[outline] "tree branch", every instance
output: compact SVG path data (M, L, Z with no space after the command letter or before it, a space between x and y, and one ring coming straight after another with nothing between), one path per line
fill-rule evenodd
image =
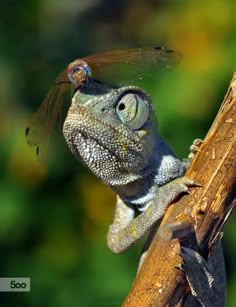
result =
M160 226L168 225L174 223L177 225L170 235L170 237L174 237L175 232L179 233L179 225L187 224L187 229L191 229L189 222L194 224L197 240L200 247L210 252L212 246L221 238L221 230L236 203L236 73L235 73L223 102L215 119L203 143L200 148L200 152L196 154L186 174L202 186L191 188L191 194L185 195L178 201L169 207ZM187 287L187 283L183 272L176 268L182 261L180 254L180 244L178 239L163 240L157 232L153 240L143 264L123 305L123 306L165 306L177 304L186 292ZM193 248L198 248L196 244Z

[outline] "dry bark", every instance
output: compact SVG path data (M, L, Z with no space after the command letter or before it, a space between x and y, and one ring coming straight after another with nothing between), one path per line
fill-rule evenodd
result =
M186 174L202 186L191 188L191 194L185 195L169 207L163 219L161 226L179 222L187 225L187 229L191 229L188 222L193 223L198 244L191 243L191 248L196 248L200 247L210 253L212 246L218 241L221 236L222 227L226 221L236 202L236 73L235 73L223 102L215 119L204 141L200 147L200 151L196 154ZM172 306L180 303L181 299L188 289L186 280L183 272L176 267L183 261L180 255L180 243L179 239L163 240L157 232L145 260L136 278L128 295L122 306Z

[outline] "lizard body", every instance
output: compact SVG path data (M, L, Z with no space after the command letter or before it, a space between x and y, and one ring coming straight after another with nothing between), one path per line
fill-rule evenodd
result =
M108 245L113 251L118 253L123 251L145 234L154 223L162 217L169 203L182 192L187 191L187 184L193 185L193 181L186 178L178 179L176 184L167 184L184 174L187 164L176 158L172 150L159 136L155 126L154 112L150 96L139 88L130 86L113 89L95 81L91 81L80 88L76 93L64 124L63 132L69 146L73 153L81 159L90 169L116 192L118 196L116 211L113 223L110 228L108 236ZM135 209L144 213L133 222ZM153 204L155 198L160 199L159 206ZM129 244L127 239L132 236L133 242ZM124 228L132 222L129 229ZM124 242L122 247L119 238ZM163 188L166 192L160 192ZM145 218L146 214L151 216ZM181 180L183 184L178 184ZM142 223L142 227L138 224Z
M103 83L89 79L84 84L80 85L74 96L63 127L64 136L73 154L89 167L92 172L101 179L112 189L117 193L117 201L113 221L109 228L107 239L108 245L113 252L120 253L126 250L155 227L158 227L158 223L164 214L167 207L178 195L188 191L188 187L194 185L194 181L184 176L188 164L177 158L171 149L159 135L156 127L153 104L150 96L138 87L132 86L127 86L116 88L111 87ZM195 305L208 306L198 300ZM135 211L140 211L139 215L135 217Z

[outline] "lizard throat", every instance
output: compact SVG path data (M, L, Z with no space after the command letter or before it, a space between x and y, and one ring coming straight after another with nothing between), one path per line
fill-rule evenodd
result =
M119 151L111 149L109 145L106 145L107 142L100 137L93 136L83 131L77 129L75 133L70 136L70 142L69 142L71 151L98 177L102 179L105 183L112 187L113 186L127 184L136 180L140 177L130 170L130 165L126 157L122 157L119 155ZM132 167L139 167L138 162L140 160L136 159L136 166L134 162Z
M155 178L154 174L150 174L150 175L140 178L136 180L125 185L121 185L111 186L111 187L123 200L126 204L134 205L137 208L141 210L142 207L146 204L152 200L155 194L156 188L155 182Z

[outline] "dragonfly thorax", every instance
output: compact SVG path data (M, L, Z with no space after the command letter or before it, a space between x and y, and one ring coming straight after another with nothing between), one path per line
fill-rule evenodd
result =
M69 64L68 69L68 80L76 86L78 86L82 83L89 79L87 78L92 76L92 72L90 67L87 63L82 60L77 60Z

